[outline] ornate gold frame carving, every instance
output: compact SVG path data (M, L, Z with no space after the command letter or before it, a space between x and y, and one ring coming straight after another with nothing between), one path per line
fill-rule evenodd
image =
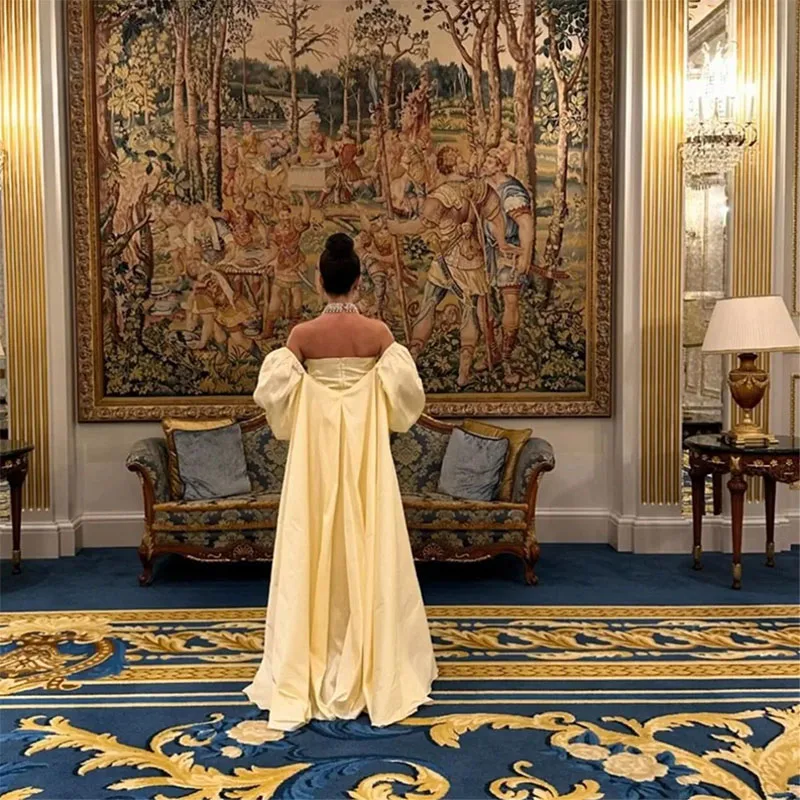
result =
M68 48L68 82L70 149L72 181L73 252L77 326L78 388L78 411L80 421L154 420L168 417L199 418L213 416L248 417L258 413L249 396L185 398L113 398L103 395L102 363L93 355L102 340L98 273L99 249L97 230L97 176L92 155L96 148L93 110L94 63L90 0L70 0L65 4ZM572 396L562 393L556 401L547 394L458 394L429 396L429 412L439 416L504 416L599 417L611 415L612 361L611 311L612 299L612 224L615 100L615 41L617 6L616 0L591 0L590 93L592 112L591 167L593 180L589 188L590 230L587 252L590 291L587 315L587 352L589 360L586 392Z

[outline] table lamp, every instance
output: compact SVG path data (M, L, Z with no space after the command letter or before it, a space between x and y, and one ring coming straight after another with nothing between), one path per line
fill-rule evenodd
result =
M728 383L733 399L743 412L742 420L734 423L731 430L724 435L727 442L738 446L761 446L778 442L775 437L763 431L752 419L752 411L761 401L769 385L769 373L755 364L759 352L800 352L800 337L781 296L758 296L721 299L715 304L702 346L703 353L738 354L739 364L729 372Z

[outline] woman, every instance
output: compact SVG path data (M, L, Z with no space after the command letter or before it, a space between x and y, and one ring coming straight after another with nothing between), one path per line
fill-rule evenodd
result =
M389 441L389 430L407 431L424 409L424 392L413 361L383 323L360 316L354 302L361 266L350 237L337 233L329 238L319 264L321 286L329 301L321 316L294 328L286 347L270 353L263 362L254 399L264 409L275 436L291 442L283 485L267 613L264 658L252 684L244 690L251 701L270 712L269 727L290 731L313 719L353 719L366 710L375 725L384 726L403 720L429 699L431 685L437 674L426 616L414 568Z

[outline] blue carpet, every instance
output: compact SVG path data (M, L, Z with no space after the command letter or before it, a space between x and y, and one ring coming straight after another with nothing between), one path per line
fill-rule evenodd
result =
M132 550L90 550L73 559L25 562L23 575L12 576L3 564L0 633L0 800L143 798L228 800L348 798L352 800L558 800L715 797L747 800L800 797L800 608L797 604L798 553L780 554L776 570L764 568L761 557L746 558L744 591L730 590L729 556L708 554L704 572L693 573L687 556L628 556L604 547L545 545L538 587L527 587L513 558L470 567L424 565L419 569L440 671L429 706L389 729L372 728L367 720L316 722L285 737L265 728L265 717L240 694L260 659L268 567L222 567L167 560L148 589L136 586L137 560Z
M620 553L604 545L544 544L537 571L541 583L533 588L524 584L521 563L511 556L471 565L417 564L426 604L478 604L586 605L608 603L632 605L663 604L712 605L766 603L796 603L800 597L800 553L796 550L778 554L775 569L766 568L761 554L746 554L743 558L744 582L742 591L731 591L731 555L705 552L703 571L692 571L690 555L639 555ZM159 560L153 585L142 590L136 583L141 568L135 550L126 548L85 549L73 558L25 561L22 575L10 575L10 561L0 564L0 604L5 611L71 609L133 608L258 606L266 602L269 564L233 565L203 564L178 558Z

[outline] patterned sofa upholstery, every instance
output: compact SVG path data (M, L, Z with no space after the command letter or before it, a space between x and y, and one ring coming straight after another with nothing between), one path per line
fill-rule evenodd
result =
M424 416L408 433L392 435L392 446L414 557L420 561L478 561L503 553L515 554L524 561L526 582L536 584L535 566L539 553L535 530L536 496L542 474L555 468L553 449L544 439L531 438L522 451L517 466L512 501L481 502L461 500L437 493L439 473L452 425ZM140 584L150 584L155 557L170 552L205 561L251 561L272 559L280 493L289 443L275 440L263 416L242 423L244 445L252 491L245 495L215 500L189 501L171 499L169 492L166 441L162 438L143 439L134 445L127 459L127 468L139 475L143 489L145 525L139 552L143 567Z

